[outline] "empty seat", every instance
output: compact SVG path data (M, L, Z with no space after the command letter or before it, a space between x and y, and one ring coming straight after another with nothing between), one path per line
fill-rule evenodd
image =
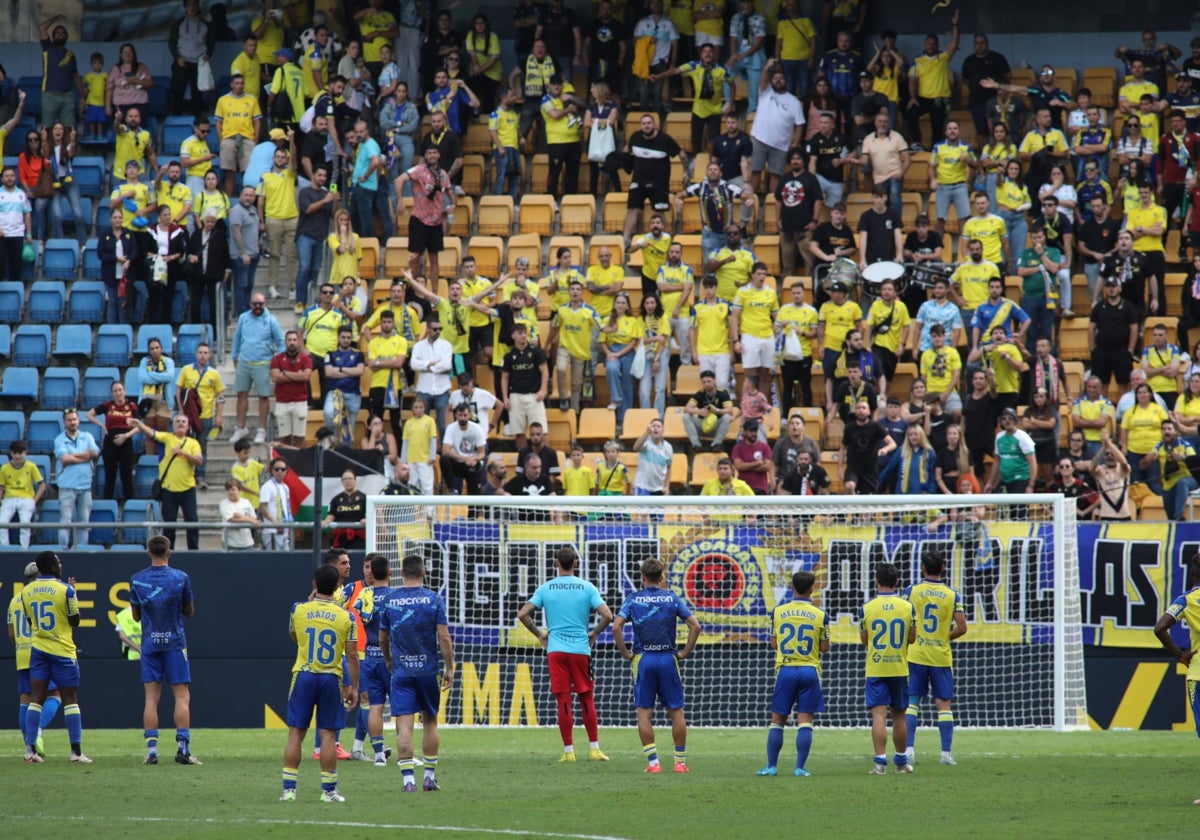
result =
M511 233L514 210L513 200L511 196L489 196L480 197L477 218L477 227L479 235L488 236L507 236Z
M43 378L41 404L45 409L64 409L76 406L78 401L80 379L79 370L75 368L52 368L45 371Z
M27 430L27 439L29 451L36 453L53 453L55 437L64 432L63 416L61 411L45 410L38 410L30 414Z
M24 284L18 281L1 281L0 286L0 320L10 323L18 323L23 320L24 304Z
M525 194L521 196L519 219L519 232L523 234L532 233L543 235L550 234L553 230L555 211L555 204L552 196L536 194Z
M122 508L120 521L126 527L122 527L119 532L119 538L122 542L144 546L148 538L147 530L143 527L127 527L132 524L158 520L158 506L154 501L147 499L127 499Z
M380 250L380 243L378 238L372 237L361 237L359 241L361 256L359 260L359 269L360 277L364 280L371 281L378 277Z
M138 458L135 470L135 494L140 498L150 498L153 483L158 477L159 458L154 455L143 455Z
M125 324L102 324L98 329L95 348L95 360L97 364L124 367L130 364L133 347L133 331L132 326Z
M95 198L99 198L105 194L104 187L104 158L97 156L77 156L73 162L73 169L75 180L81 196Z
M560 231L564 234L572 234L589 236L593 233L596 215L596 205L595 196L589 194L585 195L567 195L563 197L560 209Z
M399 277L403 271L408 269L409 261L408 238L404 237L392 237L387 240L384 252L384 272L386 277Z
M90 408L111 399L111 388L113 383L120 381L120 373L116 367L95 367L87 370L83 375L81 392L82 396L81 401L83 405ZM138 394L130 394L128 398L137 403Z
M37 323L48 324L56 324L62 321L66 298L66 285L60 281L39 281L32 284L28 300L28 310L30 320Z
M467 253L475 257L479 274L486 277L497 277L504 265L504 248L505 238L500 236L485 236L481 235L470 238L467 248Z
M523 233L508 238L506 261L510 267L515 266L516 260L523 257L529 260L529 276L534 277L541 275L542 256L541 237L535 233Z
M118 522L118 507L116 501L109 499L93 499L89 522L105 525L113 525ZM110 527L92 527L89 532L89 540L92 544L109 546L117 540L115 529Z
M42 267L42 276L46 279L52 279L73 280L77 274L79 259L79 245L74 239L48 239L44 245Z
M82 253L82 269L81 276L83 280L99 280L101 276L101 266L98 254L98 243L96 239L89 239L85 244Z
M10 445L15 441L25 439L25 416L23 412L19 411L6 410L0 412L0 450L7 453Z
M176 340L175 357L180 360L179 364L186 364L195 359L196 350L201 343L210 343L208 325L185 324L180 327Z
M45 366L49 364L51 345L51 331L49 326L45 324L22 324L16 331L13 338L12 359L18 365L32 365Z
M193 118L189 116L173 116L165 118L163 123L160 153L167 156L172 157L179 155L182 142L193 134Z
M4 371L3 378L0 382L0 399L18 402L29 402L37 400L39 392L39 378L37 369L28 367L9 367Z
M55 524L61 522L60 507L58 499L43 499L38 514L38 521L44 524ZM55 545L58 540L58 533L56 529L48 528L41 528L33 531L33 543L40 545Z
M65 324L58 327L55 337L53 356L60 361L68 361L92 358L92 327L88 324Z
M68 321L77 324L97 324L105 321L105 288L103 283L97 280L80 280L71 285L68 303Z
M11 344L12 340L11 327L9 324L0 324L0 362L7 362L11 356Z
M159 338L165 355L173 355L174 334L170 324L144 324L138 327L136 343L134 349L136 354L144 354L148 352L148 341L152 338Z

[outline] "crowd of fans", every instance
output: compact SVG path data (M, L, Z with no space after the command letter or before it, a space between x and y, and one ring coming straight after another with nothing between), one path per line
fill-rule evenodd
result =
M1188 55L1146 31L1138 48L1118 48L1124 71L1111 112L1084 85L1066 93L1048 64L1024 87L981 32L957 72L958 12L945 45L932 33L914 58L902 54L894 32L871 33L864 2L824 3L816 22L788 0L766 13L756 1L634 6L602 0L590 12L522 0L514 9L516 65L508 67L486 14L462 21L412 0L306 10L267 0L244 34L222 31L190 0L168 38L171 113L192 115L194 133L165 161L145 123L155 76L130 43L79 66L59 17L40 26L46 70L39 123L0 185L0 267L14 280L42 243L82 215L71 162L90 143L110 153L112 191L96 225L109 322L216 324L219 296L232 317L237 464L225 486L224 520L290 522L286 487L250 453L267 440L272 409L281 446L307 444L309 408L320 408L337 442L381 452L393 492L603 495L669 493L675 448L719 453L703 494L930 493L1056 489L1078 498L1081 514L1131 519L1135 496L1157 493L1171 519L1183 516L1200 429L1200 368L1186 336L1200 321L1199 38ZM195 519L209 439L221 433L225 386L205 344L180 369L154 342L140 367L138 399L114 384L112 400L85 413L106 430L99 441L68 415L54 454L62 522L86 520L96 461L105 464L104 498L130 498L135 453L159 454L164 518ZM599 246L591 265L561 247L540 280L521 257L494 281L479 274L470 250L444 288L438 264L462 189L464 139L476 120L486 120L493 146L487 187L517 200L534 152L548 155L548 182L532 186L559 199L579 192L580 164L588 161L591 194L628 189L623 248ZM592 406L606 389L614 438L590 466L578 445L563 465L545 440L552 419ZM360 276L364 238L407 233L410 266L376 305ZM31 517L47 480L16 443L1 474L0 521ZM1082 387L1069 385L1060 338L1086 314L1090 372ZM1142 347L1146 318L1166 313L1169 262L1186 269L1176 335L1159 325ZM702 248L691 266L671 229L697 205ZM617 442L633 407L656 413L634 443L635 470ZM5 84L1 133L25 123L25 95ZM665 131L675 94L691 97L688 137ZM216 40L235 36L244 46L228 68L210 66ZM916 214L903 211L916 163L929 171ZM292 298L297 329L285 330L266 302ZM640 251L641 294L626 291L626 261ZM518 450L515 478L494 451L502 436ZM339 499L335 523L357 522L357 499ZM699 386L683 405L668 405L683 377ZM672 159L696 180L672 193ZM1072 275L1086 276L1086 300L1072 299ZM254 290L258 265L267 261L267 293ZM856 220L847 209L860 194L871 199ZM636 129L626 136L623 113L641 110ZM215 96L212 76L227 76L228 92ZM357 440L360 409L370 417Z

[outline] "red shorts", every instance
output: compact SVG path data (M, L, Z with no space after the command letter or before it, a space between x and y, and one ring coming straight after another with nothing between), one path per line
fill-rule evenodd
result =
M548 657L551 692L555 695L572 691L578 694L594 691L591 656L561 652L551 652Z

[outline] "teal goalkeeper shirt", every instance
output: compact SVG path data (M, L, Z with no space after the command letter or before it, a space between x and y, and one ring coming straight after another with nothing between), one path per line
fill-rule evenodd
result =
M556 652L590 655L588 633L591 611L605 603L594 585L574 575L561 575L539 586L529 602L543 611L548 632L547 650L551 653Z

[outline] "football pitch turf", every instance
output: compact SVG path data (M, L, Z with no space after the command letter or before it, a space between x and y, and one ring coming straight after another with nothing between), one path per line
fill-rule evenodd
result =
M47 763L25 766L18 732L0 733L0 837L67 834L88 839L150 835L192 837L293 837L319 830L321 836L374 837L418 830L436 838L522 837L539 838L656 838L888 837L1195 838L1200 830L1200 745L1192 732L1102 732L958 731L955 741L956 766L940 766L936 727L922 728L914 775L869 776L871 749L867 730L816 730L807 778L794 778L793 728L787 730L777 778L755 777L764 763L765 727L741 729L693 729L689 734L687 775L672 773L669 731L659 728L663 774L647 775L634 729L603 729L600 742L611 762L589 762L581 731L577 764L558 764L561 748L556 729L443 729L438 777L442 792L402 794L398 767L340 761L341 804L319 803L320 770L307 749L300 771L298 801L278 802L285 732L277 730L194 730L193 750L204 766L176 766L172 730L162 729L160 765L146 767L140 730L85 732L84 747L94 764L70 765L64 730L46 732Z

